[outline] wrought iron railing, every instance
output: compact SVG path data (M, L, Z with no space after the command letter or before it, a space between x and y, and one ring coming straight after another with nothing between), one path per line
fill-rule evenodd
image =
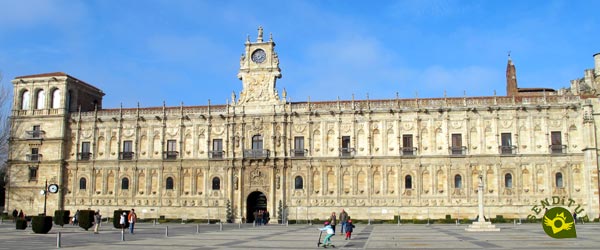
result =
M417 151L417 148L415 147L402 147L401 150L401 154L404 156L412 156L416 155Z
M511 145L509 146L499 146L499 154L504 155L512 155L517 154L517 146Z
M90 152L80 152L82 153L78 153L78 160L85 161L87 161L91 159L91 157L92 153Z
M119 155L119 159L122 160L132 160L134 155L134 152L120 152Z
M243 153L243 157L246 158L268 158L269 156L270 151L266 149L250 149L248 150L244 150Z
M566 145L549 145L549 149L551 154L565 154L566 152Z
M224 153L224 151L220 150L222 151L209 151L209 158L212 159L223 159Z
M467 148L466 146L462 146L456 147L458 146L453 146L449 148L449 154L452 155L466 155Z
M340 152L339 156L343 158L346 158L353 157L355 153L355 149L353 148L339 148L339 152Z

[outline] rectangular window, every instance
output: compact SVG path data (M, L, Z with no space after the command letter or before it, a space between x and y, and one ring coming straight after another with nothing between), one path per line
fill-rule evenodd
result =
M512 139L511 133L501 133L501 153L504 154L513 154Z
M351 156L352 149L350 147L350 136L342 136L341 155L342 156Z
M177 157L177 151L176 140L167 140L167 151L165 157L165 159L176 159Z
M81 147L80 160L89 160L90 158L91 153L90 152L90 142L82 142Z
M255 150L262 150L263 148L263 139L262 135L254 135L252 138L252 149Z
M304 157L305 150L304 149L304 137L302 136L296 136L298 137L294 137L294 156L297 157Z
M219 159L223 158L223 144L222 139L213 139L213 145L212 158L215 159Z
M32 134L32 138L36 139L41 138L41 129L40 125L34 125L33 127Z
M464 154L463 152L462 139L462 135L460 134L452 134L451 136L452 140L451 153L453 155L460 155Z
M34 162L40 161L40 157L39 150L38 148L31 148L31 154L29 156L29 161L33 161Z
M413 136L412 134L404 134L402 138L403 142L402 146L402 154L405 155L414 155Z
M37 176L38 168L39 167L31 166L29 168L29 181L33 181L37 180Z
M167 151L172 152L176 151L176 140L168 140L167 143Z
M563 153L563 149L561 133L560 131L552 131L551 134L551 152L554 153Z
M132 141L124 141L123 144L123 152L133 152L132 149L133 149L132 146Z
M132 141L128 140L129 141L123 141L123 150L121 158L123 160L131 160L133 157L133 148Z

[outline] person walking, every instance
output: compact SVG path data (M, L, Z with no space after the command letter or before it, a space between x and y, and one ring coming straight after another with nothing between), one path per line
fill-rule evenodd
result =
M348 220L345 224L345 229L344 229L346 233L345 235L345 239L347 240L351 239L351 235L355 226L353 225L351 220Z
M73 220L73 225L77 226L78 225L78 221L79 213L80 213L78 209L74 215Z
M263 213L263 221L264 225L267 225L270 219L270 215L268 211L269 210L265 210Z
M119 221L122 231L124 231L126 224L126 219L127 213L125 212L124 211L120 217L120 221Z
M21 209L18 214L18 218L23 219L25 219L25 215Z
M344 233L346 228L346 224L348 219L348 215L346 211L343 208L340 214L339 213L339 218L341 225L341 233Z
M336 229L337 219L335 211L334 213L333 211L329 219L331 228L332 228L333 232L334 235L335 233L335 227Z
M18 215L18 212L15 208L12 212L13 222L17 222L16 221Z
M97 234L99 233L99 229L101 222L101 217L99 209L98 211L97 209L94 215L94 222L95 224L94 229L94 233Z
M133 234L134 234L134 226L137 220L137 216L134 209L131 209L130 214L129 212L128 218L130 233Z
M575 212L573 212L573 216L574 224L577 224L577 213Z

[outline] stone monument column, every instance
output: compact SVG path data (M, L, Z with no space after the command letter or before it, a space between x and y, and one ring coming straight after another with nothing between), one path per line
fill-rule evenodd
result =
M478 220L468 227L464 229L467 231L476 232L481 232L500 231L500 228L496 228L495 225L492 225L491 222L485 221L484 217L483 194L484 190L483 181L483 176L479 174L478 196Z

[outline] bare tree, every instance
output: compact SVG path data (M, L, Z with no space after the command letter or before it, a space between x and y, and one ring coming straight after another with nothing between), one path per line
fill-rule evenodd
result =
M0 173L3 175L6 169L6 164L9 150L8 146L8 141L10 134L9 114L10 110L11 97L10 92L6 86L2 84L2 75L0 71Z

